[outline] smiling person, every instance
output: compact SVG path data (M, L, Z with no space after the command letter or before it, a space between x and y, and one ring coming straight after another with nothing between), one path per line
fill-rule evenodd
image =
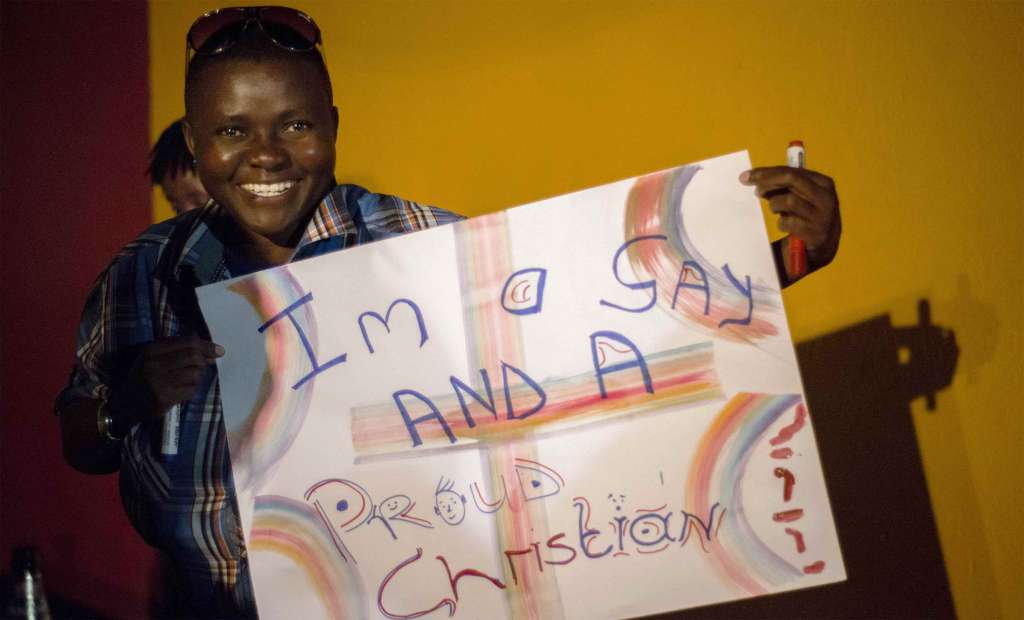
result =
M195 287L368 242L455 221L458 215L352 185L337 185L333 176L338 120L328 73L319 50L320 31L308 16L284 7L223 9L201 16L189 30L183 133L196 163L195 170L212 199L207 205L151 227L119 252L94 285L81 318L76 361L69 384L56 399L65 459L79 471L99 474L120 471L122 501L132 523L146 541L161 550L174 565L190 617L252 617L256 614L228 458L215 362L225 351L211 341L196 300ZM766 168L751 170L748 180L762 194L771 193L772 208L806 239L813 269L830 262L838 243L838 200L829 178L808 171ZM164 415L179 402L181 419L179 454L169 459L159 457Z
M132 523L146 541L161 550L175 568L189 617L252 617L256 616L227 453L215 363L224 350L211 342L194 294L195 287L300 259L457 220L457 215L351 185L336 185L333 177L338 120L328 73L319 50L320 33L310 18L289 8L227 9L200 17L190 30L183 133L195 160L196 171L213 200L209 204L153 226L119 252L94 285L82 314L76 362L69 384L56 400L66 461L87 474L120 472L122 501ZM169 459L160 457L163 415L176 403L182 403L179 454Z

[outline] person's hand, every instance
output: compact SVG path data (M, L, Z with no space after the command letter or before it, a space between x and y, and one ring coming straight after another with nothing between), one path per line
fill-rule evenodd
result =
M754 186L757 195L767 200L771 211L779 216L778 230L790 234L784 240L783 255L787 260L786 269L791 281L798 279L788 265L789 243L794 236L805 241L809 271L817 270L831 262L835 256L838 249L841 232L841 222L839 210L839 200L833 180L829 177L811 170L786 166L754 168L741 174L740 181L745 184Z
M199 385L206 368L224 354L224 349L219 345L193 336L171 338L150 343L141 347L126 380L113 391L108 403L115 416L115 422L124 430L139 422L162 418L173 405L191 399Z

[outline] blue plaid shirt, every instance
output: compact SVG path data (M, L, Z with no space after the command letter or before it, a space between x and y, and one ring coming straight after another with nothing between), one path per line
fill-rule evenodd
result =
M120 486L122 501L131 522L147 542L163 551L173 562L192 613L207 616L256 616L236 503L222 417L222 406L215 366L210 366L193 398L182 408L179 453L169 460L159 457L162 423L139 424L126 435L121 452ZM69 384L58 397L58 405L79 398L103 398L127 373L140 346L161 338L191 335L209 337L195 297L195 287L241 275L253 269L231 255L216 231L228 213L213 202L205 207L155 225L122 249L96 281L85 305L79 329L76 363ZM292 261L456 221L461 216L387 195L375 194L353 184L337 186L314 211Z

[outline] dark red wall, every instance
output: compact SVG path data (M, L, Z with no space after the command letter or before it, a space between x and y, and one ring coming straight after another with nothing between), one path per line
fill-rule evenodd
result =
M42 553L44 583L52 599L63 599L111 617L146 617L156 585L154 554L129 527L118 498L116 476L91 477L73 471L61 458L58 423L50 411L53 398L66 380L72 360L78 317L88 286L116 250L146 226L151 219L150 190L143 174L148 148L149 85L146 2L44 3L2 1L0 51L2 103L0 133L0 350L2 375L0 398L0 564L7 573L13 545L34 544Z

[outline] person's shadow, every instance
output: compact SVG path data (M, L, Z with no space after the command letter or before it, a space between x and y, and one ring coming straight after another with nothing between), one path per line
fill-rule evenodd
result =
M950 385L959 355L953 332L932 324L929 301L921 300L918 305L919 325L894 328L887 314L799 344L796 348L847 573L846 582L669 614L660 618L951 618L956 617L911 414L910 400L924 396L931 411L935 408L935 392Z

